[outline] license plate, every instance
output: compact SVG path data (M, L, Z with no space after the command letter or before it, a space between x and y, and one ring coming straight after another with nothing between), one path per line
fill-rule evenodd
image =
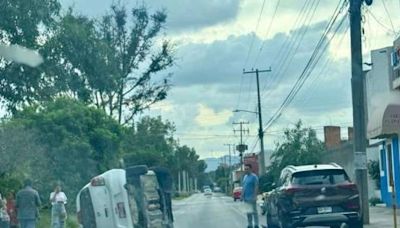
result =
M319 214L330 213L332 212L332 207L318 207L317 210Z

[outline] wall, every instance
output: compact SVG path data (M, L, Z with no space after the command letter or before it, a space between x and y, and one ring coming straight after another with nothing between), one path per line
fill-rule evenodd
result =
M400 94L398 90L392 90L392 84L393 70L391 66L391 54L393 50L393 47L387 47L371 51L371 55L372 67L370 71L366 73L365 78L366 101L367 107L366 106L367 114L367 134L368 138L372 138L379 137L382 133L382 123L384 112L389 104L399 104Z
M326 155L323 156L323 162L326 163L334 162L338 164L343 167L353 182L354 182L355 178L354 171L354 163L353 142L345 142L339 147L327 151ZM368 186L369 198L376 197L380 198L382 196L376 192L375 181L371 179L368 174ZM371 148L367 148L367 160L379 160L379 147L375 147Z
M325 126L324 129L324 134L325 144L328 149L332 149L340 146L341 144L341 128L338 126Z

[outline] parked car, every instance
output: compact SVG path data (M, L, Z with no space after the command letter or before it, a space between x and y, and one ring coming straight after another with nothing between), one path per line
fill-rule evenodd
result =
M222 192L222 189L219 187L214 187L214 192L218 193Z
M243 187L235 187L233 191L233 194L232 194L234 201L241 200L242 188Z
M202 192L204 193L206 189L210 189L212 188L208 185L204 185L202 188Z
M309 226L321 226L340 227L342 223L346 223L350 228L359 228L363 227L360 205L359 193L355 184L351 182L348 176L343 168L336 164L324 164L300 166L289 166L282 170L279 182L273 191L269 194L267 202L267 221L268 227L278 227L287 228Z
M261 194L261 197L258 202L259 202L259 205L261 210L261 214L264 215L265 215L265 214L267 210L267 202L269 194L269 192L265 192Z
M204 195L207 196L212 196L212 190L210 188L206 188L205 190L204 188Z

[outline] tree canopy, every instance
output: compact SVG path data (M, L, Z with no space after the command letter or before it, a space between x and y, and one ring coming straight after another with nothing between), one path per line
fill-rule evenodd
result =
M271 156L272 163L267 169L267 174L260 178L260 186L265 191L271 189L272 184L273 182L277 183L281 170L290 165L301 165L316 164L321 162L321 157L325 149L323 142L317 138L315 130L311 128L304 128L300 119L295 125L294 128L289 129L285 129L282 142L276 144L276 148Z
M60 3L55 0L35 0L28 3L19 1L7 1L0 3L0 42L8 44L18 44L30 48L38 50L44 58L44 64L37 68L33 68L0 59L0 96L9 111L14 112L21 109L24 105L41 104L60 96L67 96L78 99L87 104L92 104L101 109L109 115L117 119L119 123L132 123L134 116L138 113L148 108L153 104L166 98L170 85L169 81L170 73L163 72L174 64L173 47L168 40L160 36L167 17L164 11L157 11L151 14L146 7L139 7L128 10L122 5L117 4L111 6L109 11L99 18L92 19L75 13L70 9L64 14L60 14Z

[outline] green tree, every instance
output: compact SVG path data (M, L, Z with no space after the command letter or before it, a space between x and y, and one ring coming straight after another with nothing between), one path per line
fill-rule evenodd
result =
M21 187L24 179L28 177L36 177L36 173L41 172L41 169L46 169L48 160L46 158L44 149L38 141L37 135L36 131L27 129L23 126L9 123L2 123L0 126L0 180L0 193L5 194L11 191L15 191ZM33 178L36 183L37 179Z
M75 196L78 190L88 182L92 177L101 173L107 170L118 166L118 160L121 154L121 141L123 130L119 124L113 119L100 110L92 107L88 107L79 101L67 98L61 98L51 102L41 108L30 107L18 112L12 120L13 123L20 124L37 133L36 135L38 144L42 146L44 151L45 163L43 167L38 164L31 163L29 167L37 167L39 170L35 175L39 182L40 188L43 192L47 192L51 191L54 183L61 181L64 185L65 192Z
M171 165L168 161L173 158L176 142L173 136L175 129L174 125L167 121L163 121L160 116L155 118L149 117L145 117L127 130L124 141L124 158L127 165L145 164L149 166L154 166L158 165L167 166Z
M151 15L145 7L134 8L128 12L123 5L113 5L109 13L95 21L83 16L75 15L71 10L64 16L55 32L54 36L49 43L48 57L56 68L53 70L62 75L66 75L60 81L59 85L63 87L65 92L85 102L91 103L102 109L111 116L116 117L119 123L131 122L135 114L166 98L167 92L169 88L168 75L157 79L153 76L161 76L163 72L175 62L172 56L172 48L169 42L158 37L166 20L166 14L159 11Z
M378 189L380 189L381 185L380 168L379 165L379 160L369 160L368 163L368 172L370 176L375 182L375 187Z
M137 122L134 126L127 128L123 142L124 160L126 166L134 165L161 166L168 167L177 182L178 172L186 170L191 178L199 178L208 179L204 175L205 169L207 168L206 164L203 160L199 160L199 157L196 153L195 149L184 145L182 147L174 137L175 127L170 121L163 121L161 117L144 117Z
M267 169L267 174L261 178L264 181L259 185L267 190L271 189L272 183L270 182L276 182L278 180L280 173L282 169L289 165L302 165L315 164L320 163L322 154L325 150L324 144L317 138L315 130L308 128L303 128L302 122L298 121L293 129L286 129L284 132L284 138L281 143L277 143L276 148L272 155L271 154L272 163Z
M45 44L45 40L49 39L50 32L54 26L59 15L60 5L57 0L2 0L0 3L0 43L7 44L17 44L29 48L42 51ZM14 112L19 108L27 104L33 104L42 99L47 99L51 96L50 91L53 86L51 80L47 80L43 75L43 66L37 68L33 68L0 58L0 96L8 110Z

